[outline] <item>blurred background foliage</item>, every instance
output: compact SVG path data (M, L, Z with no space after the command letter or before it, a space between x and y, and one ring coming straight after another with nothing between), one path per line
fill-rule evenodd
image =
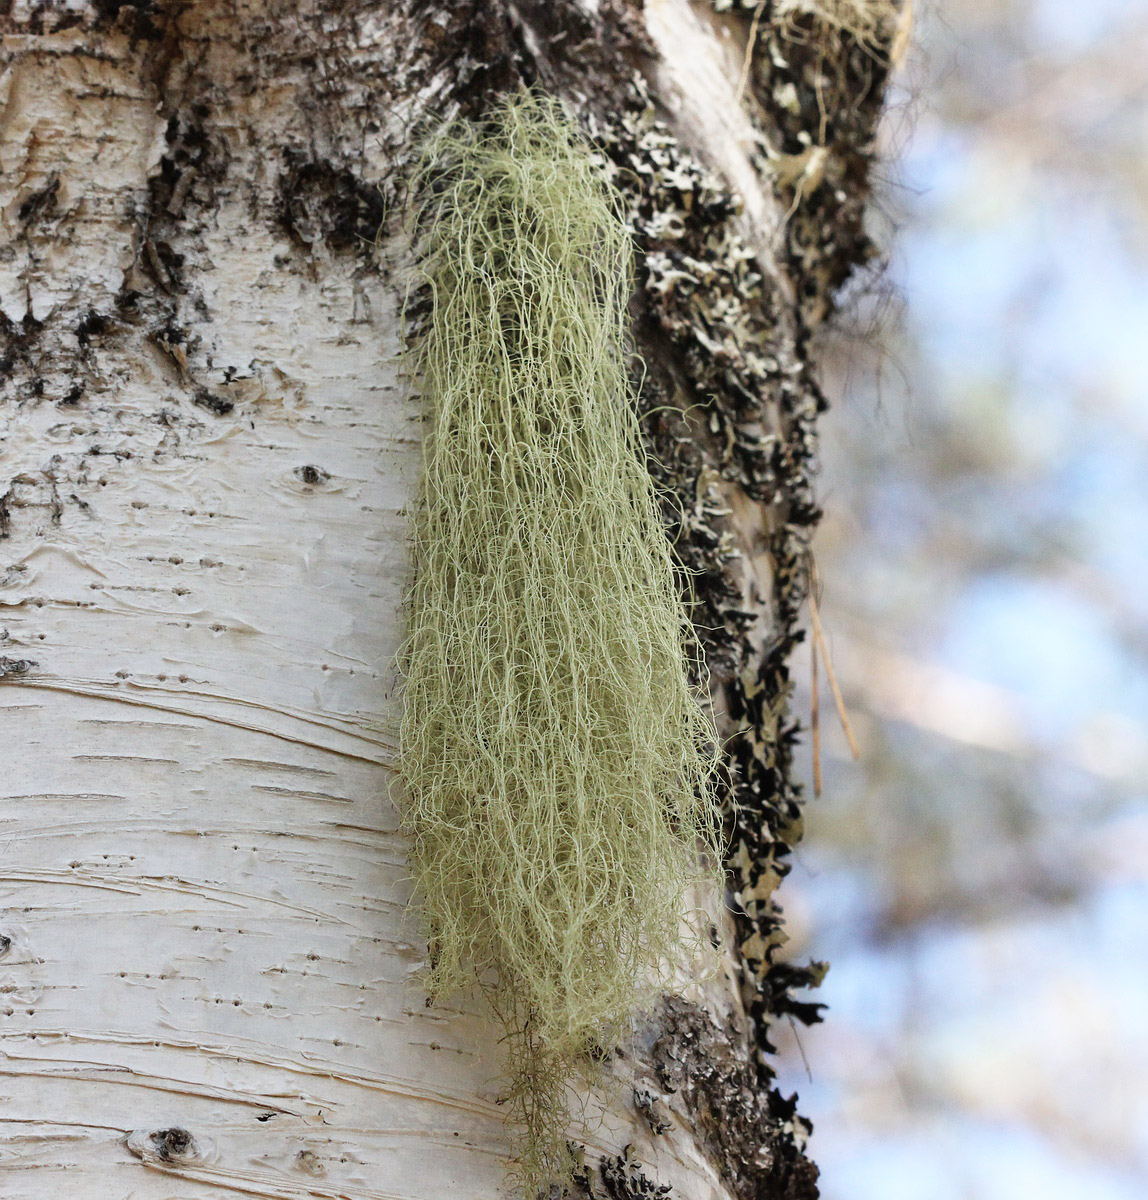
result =
M797 1090L816 1127L811 1151L822 1169L824 1200L1144 1200L1148 1183L1148 0L936 0L919 10L915 36L885 126L876 239L892 256L883 276L862 281L828 348L827 390L836 403L823 424L821 495L827 514L815 546L823 586L821 614L863 757L852 763L822 686L824 794L807 807L807 835L782 894L792 928L792 956L829 959L827 1024L799 1032L781 1028L783 1090ZM804 661L793 703L809 713L809 660Z

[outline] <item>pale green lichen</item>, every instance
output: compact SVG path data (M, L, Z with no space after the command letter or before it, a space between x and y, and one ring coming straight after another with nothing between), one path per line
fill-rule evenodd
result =
M518 1125L519 1179L530 1191L566 1170L567 1079L593 1048L608 1044L681 954L683 893L703 875L717 886L718 831L712 791L713 733L688 683L688 631L627 385L627 303L631 290L631 245L611 193L594 158L557 102L523 91L502 100L483 124L460 123L428 142L414 184L415 231L428 306L411 352L425 407L424 475L415 517L399 766L414 882L431 941L430 993L436 998L478 981L506 1029L507 1093Z

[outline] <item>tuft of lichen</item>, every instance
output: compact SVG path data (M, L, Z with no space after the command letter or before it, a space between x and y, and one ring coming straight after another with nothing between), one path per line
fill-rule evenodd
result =
M426 305L411 351L427 414L423 479L413 524L413 582L408 599L399 765L414 881L432 944L429 990L437 998L478 981L506 1029L507 1090L519 1136L518 1175L527 1192L567 1172L567 1080L591 1048L609 1044L681 953L683 893L720 862L712 777L713 733L690 685L687 625L628 386L627 304L632 281L630 240L599 166L558 103L522 90L502 99L483 123L459 123L429 141L415 179L415 227Z
M826 43L825 29L838 30L858 42L879 46L887 42L900 14L901 6L897 0L773 0L768 6L765 0L714 0L715 10L721 12L736 9L757 13L768 8L771 22L775 28L785 26L796 28L811 17L824 27L816 34L824 47Z

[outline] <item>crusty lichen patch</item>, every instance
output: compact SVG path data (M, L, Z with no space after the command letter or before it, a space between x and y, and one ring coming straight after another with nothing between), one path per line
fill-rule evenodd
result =
M644 1170L632 1145L625 1146L620 1154L605 1156L594 1165L587 1164L584 1149L572 1144L571 1152L574 1163L569 1181L560 1193L561 1200L668 1200L673 1191L671 1185L659 1183Z
M787 869L785 859L800 834L800 790L790 776L796 725L786 712L789 652L802 635L797 627L809 533L820 513L813 499L814 422L822 399L798 350L778 289L763 277L736 226L737 202L656 119L637 87L630 107L597 133L615 168L615 183L627 198L630 223L641 251L642 305L679 376L660 387L654 378L647 389L645 427L660 480L676 499L665 506L672 541L679 556L711 673L728 717L723 797L728 839L727 861L739 934L746 1003L760 1034L762 1078L768 1078L766 1029L773 1016L786 1012L813 1019L817 1007L791 997L790 989L814 983L817 971L772 962L783 937L772 891ZM745 595L743 551L734 537L720 484L759 507L764 555L769 563L768 592ZM673 390L695 412L665 402Z
M650 1050L650 1059L656 1081L670 1102L684 1105L696 1134L704 1141L737 1200L803 1200L816 1195L817 1168L799 1151L812 1126L796 1113L796 1097L785 1099L775 1090L760 1087L756 1068L737 1030L728 1022L718 1022L711 1013L678 997L666 997L660 1015L661 1034Z

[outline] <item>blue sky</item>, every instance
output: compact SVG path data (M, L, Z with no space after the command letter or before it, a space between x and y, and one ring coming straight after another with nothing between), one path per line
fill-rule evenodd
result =
M909 385L890 397L863 383L826 419L825 507L849 532L819 545L827 622L921 662L996 688L1014 707L1027 744L1013 761L868 711L863 680L852 699L872 760L854 767L829 736L825 795L810 812L810 832L780 898L793 916L799 956L829 957L827 1024L795 1035L783 1026L782 1082L817 1124L812 1148L827 1200L1143 1200L1148 1188L1148 239L1126 155L1148 160L1148 84L1130 97L1086 76L1064 112L1025 89L1049 84L1132 22L1148 23L1144 0L1036 0L1029 4L952 0L931 23L913 135L902 148L892 278L906 305L898 356ZM917 924L889 925L890 908L916 853L933 853L928 837L945 841L936 863L965 908L939 909ZM992 104L1007 102L1037 125L1002 122ZM1032 872L1032 895L1008 875L1012 852L1018 877ZM1015 838L1015 850L999 855L1001 830Z

